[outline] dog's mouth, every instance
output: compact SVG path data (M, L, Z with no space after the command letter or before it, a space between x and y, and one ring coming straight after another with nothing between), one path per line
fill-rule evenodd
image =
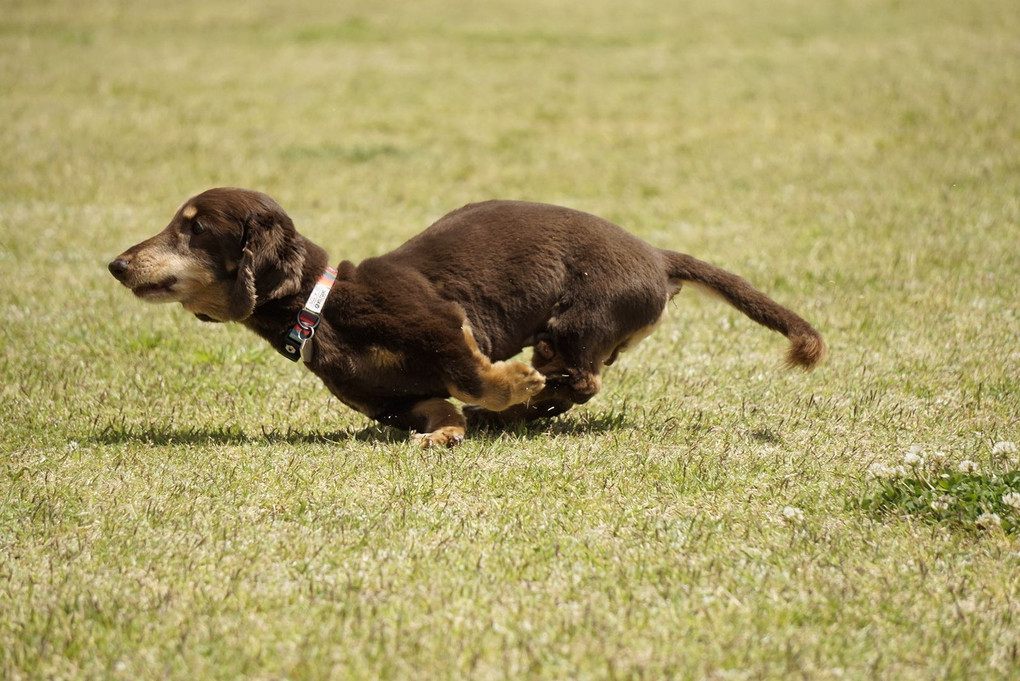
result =
M132 291L137 297L145 299L157 299L166 297L172 295L174 286L178 283L177 277L170 277L156 284L147 284L136 287Z

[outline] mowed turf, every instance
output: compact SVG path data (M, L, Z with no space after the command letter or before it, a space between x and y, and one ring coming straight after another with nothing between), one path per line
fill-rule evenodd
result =
M864 503L898 465L915 474L933 462L999 484L1016 470L1020 427L1020 19L1015 3L694 0L688 3L524 0L512 3L416 2L6 2L0 8L0 677L8 679L666 678L1015 678L1020 671L1020 550L1008 501L973 496L971 508L1005 516L1001 525L922 512L907 503L882 510ZM146 306L113 280L104 265L121 250L162 228L185 197L220 184L250 187L272 194L335 261L367 257L395 247L451 208L492 197L555 202L603 215L658 246L685 251L737 272L815 324L830 343L830 360L811 375L781 370L785 342L715 300L682 291L659 330L607 371L601 395L562 417L509 432L473 432L458 449L422 450L337 403L313 377L237 326L202 324L176 306Z

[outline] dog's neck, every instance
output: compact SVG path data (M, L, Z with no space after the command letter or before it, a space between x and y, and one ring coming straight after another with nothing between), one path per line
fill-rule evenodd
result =
M282 347L287 332L293 327L298 313L304 306L319 277L329 264L329 257L324 249L301 235L296 235L304 244L304 257L301 269L301 286L295 293L275 298L257 301L253 313L241 323L265 339L278 350Z

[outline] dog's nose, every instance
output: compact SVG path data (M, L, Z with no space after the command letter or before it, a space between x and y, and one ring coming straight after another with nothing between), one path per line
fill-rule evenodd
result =
M112 275L119 280L123 280L130 264L128 260L124 258L117 258L108 265L108 268Z

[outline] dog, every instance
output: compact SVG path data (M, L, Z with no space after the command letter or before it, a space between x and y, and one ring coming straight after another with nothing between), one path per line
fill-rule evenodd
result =
M264 193L236 188L214 188L185 201L164 230L117 256L108 266L112 275L146 302L178 302L202 321L241 322L291 359L300 358L342 403L383 424L406 430L423 446L452 446L464 438L468 422L499 425L558 415L595 397L601 386L600 370L654 330L669 300L687 283L717 295L757 323L785 335L790 341L787 364L810 369L821 361L827 350L821 335L803 318L769 298L738 276L686 254L655 248L607 220L562 206L495 199L454 210L392 252L355 264L345 260L332 269L326 251L300 234L279 204ZM531 365L510 359L527 347L533 348Z

